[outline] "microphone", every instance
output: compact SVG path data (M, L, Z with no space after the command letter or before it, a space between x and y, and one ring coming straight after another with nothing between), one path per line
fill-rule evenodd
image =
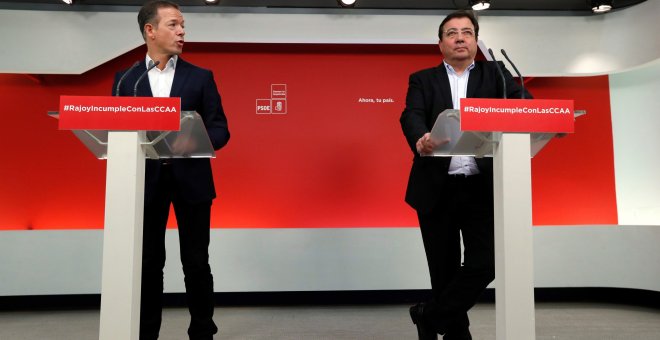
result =
M134 97L138 96L137 95L137 88L141 80L147 75L149 71L155 67L160 64L160 61L155 61L151 66L147 68L147 70L142 73L135 83L134 88Z
M503 99L507 99L506 80L503 73L498 61L496 59L493 53L492 49L489 48L488 51L492 59L495 63L495 65L502 79L503 87Z
M117 83L115 94L115 96L119 96L119 92L120 86L123 81L128 74L140 64L140 61L137 61L122 75Z
M501 49L501 52L513 68L516 73L520 79L520 81L522 89L521 95L521 99L525 99L525 88L524 81L523 77L516 67L515 65L507 55L504 49Z

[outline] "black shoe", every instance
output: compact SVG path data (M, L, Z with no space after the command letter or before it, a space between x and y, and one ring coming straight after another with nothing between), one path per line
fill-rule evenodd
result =
M420 303L411 307L410 308L410 315L413 322L416 325L418 334L419 340L437 340L438 336L437 332L423 319L423 312L425 304L424 303Z

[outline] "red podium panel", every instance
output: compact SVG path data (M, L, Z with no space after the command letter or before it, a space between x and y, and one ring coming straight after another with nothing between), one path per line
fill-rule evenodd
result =
M180 127L180 97L126 97L104 96L61 96L59 111L59 130L84 130L147 131L178 131Z
M489 132L493 131L504 132L535 133L574 133L574 106L572 100L534 99L499 99L477 98L461 98L461 117L460 122L462 131L476 131Z

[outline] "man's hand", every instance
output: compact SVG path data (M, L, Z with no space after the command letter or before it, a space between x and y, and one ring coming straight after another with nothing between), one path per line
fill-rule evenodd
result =
M430 137L430 133L425 133L416 143L416 148L418 153L422 156L427 156L432 154L434 148L445 144L449 142L449 139L441 140L440 141L434 140Z
M187 155L193 151L197 148L197 143L193 139L188 136L183 137L179 135L172 145L172 150L174 154L181 155Z

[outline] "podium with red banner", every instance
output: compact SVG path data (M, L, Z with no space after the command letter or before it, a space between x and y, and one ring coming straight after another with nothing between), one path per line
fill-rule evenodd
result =
M558 133L574 133L574 119L586 112L573 110L573 100L501 99L461 98L461 110L446 110L439 115L431 132L431 139L437 142L448 141L434 150L433 156L459 156L493 157L495 244L496 340L526 340L535 339L532 210L531 171L531 159Z
M98 159L107 159L102 275L100 324L99 340L139 339L140 297L145 168L145 159L180 158L214 158L215 152L201 118L195 111L180 111L180 98L67 96L61 96L60 101L60 111L48 114L59 118L59 130L71 130Z

